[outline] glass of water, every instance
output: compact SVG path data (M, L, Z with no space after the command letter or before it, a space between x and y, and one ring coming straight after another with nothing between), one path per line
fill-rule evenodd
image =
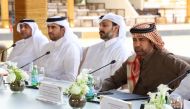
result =
M39 81L43 80L45 74L45 70L44 67L40 67L39 72Z
M171 96L170 94L169 100L170 98L171 107L172 105L173 109L183 109L183 100L181 96L177 94L172 94Z
M4 80L2 75L0 75L0 89L5 89Z
M103 82L100 76L96 76L92 77L94 78L94 86L95 94L96 94L101 90L102 86L102 82Z

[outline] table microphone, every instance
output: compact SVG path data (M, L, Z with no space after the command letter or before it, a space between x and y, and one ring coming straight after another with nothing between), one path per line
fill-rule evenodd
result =
M23 68L28 65L32 62L34 62L39 59L51 53L49 52L51 51L47 51L46 53L40 56L28 63L20 67L21 68Z
M168 86L175 82L176 81L184 76L185 76L190 73L190 70L187 70L186 72L176 78L172 80L167 84Z
M89 73L90 74L92 74L97 71L111 64L113 64L117 61L116 60L112 60L111 62L95 70Z
M0 54L1 54L11 48L16 46L15 42L14 44L9 47L8 48L1 51Z

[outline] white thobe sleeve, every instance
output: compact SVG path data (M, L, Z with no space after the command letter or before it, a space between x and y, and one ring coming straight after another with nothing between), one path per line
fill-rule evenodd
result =
M184 108L182 109L190 109L190 101L186 100L184 100Z
M7 59L7 61L9 61L13 60L13 59L15 55L15 51L16 53L15 48L13 48L9 55Z
M19 40L21 41L17 41L16 44L15 42L16 46L12 48L12 50L9 55L7 59L7 61L13 61L14 59L20 51L23 51L22 47L23 48L22 46L24 42L24 40Z
M67 52L65 55L64 59L64 63L63 68L66 74L67 75L63 75L62 78L63 80L74 81L75 81L76 77L78 73L78 70L80 62L81 57L80 53L80 49L77 48L79 47L73 46L72 46L67 49L69 50L65 52Z
M132 55L133 53L133 52L129 50L131 49L126 48L125 48L115 51L115 56L112 56L116 59L116 63L112 65L112 69L111 67L112 71L111 69L112 76L115 72L116 71L122 66L122 63L126 61L128 57Z
M35 49L37 55L38 53L38 57L39 55L42 50L43 46L49 42L47 38L43 35L39 36L34 37L33 41L34 40L33 42Z
M190 83L189 85L190 81L190 74L186 76L181 82L178 88L176 88L174 92L171 94L176 94L174 93L181 95L184 99L189 100L190 98L190 90L189 92L190 88Z

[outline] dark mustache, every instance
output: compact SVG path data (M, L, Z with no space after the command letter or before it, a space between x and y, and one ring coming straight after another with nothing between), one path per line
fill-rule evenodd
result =
M141 51L143 50L139 47L135 47L134 50L137 51Z
M104 31L100 31L99 33L106 33Z

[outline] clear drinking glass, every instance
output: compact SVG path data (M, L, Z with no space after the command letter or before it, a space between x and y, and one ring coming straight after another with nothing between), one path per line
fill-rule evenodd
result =
M181 96L177 94L172 94L171 96L170 94L169 100L170 98L171 107L172 105L173 109L183 109L183 100Z
M101 90L102 86L102 82L103 82L101 78L102 77L96 76L92 77L94 78L94 89L96 94Z
M4 80L2 75L0 75L0 89L5 89Z
M45 74L45 70L44 67L40 67L39 72L39 81L43 80Z

